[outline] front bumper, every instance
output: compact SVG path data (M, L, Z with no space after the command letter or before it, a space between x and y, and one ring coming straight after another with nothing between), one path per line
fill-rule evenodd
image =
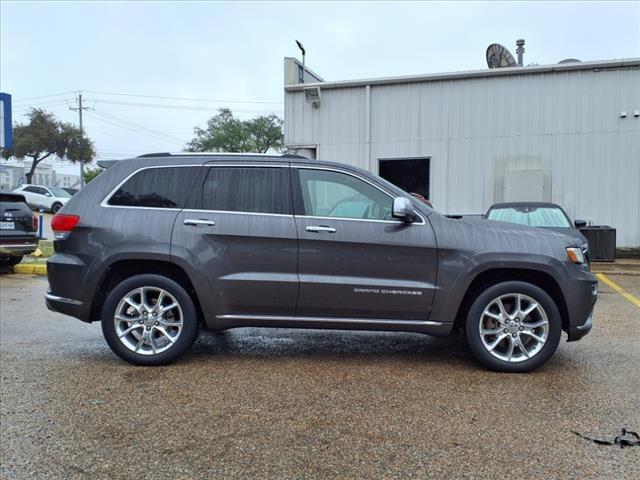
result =
M568 337L567 341L571 342L579 340L591 331L593 324L594 307L597 300L598 281L594 275L589 272L584 271L575 275L570 281L565 291L565 297L568 314L568 320L567 331Z

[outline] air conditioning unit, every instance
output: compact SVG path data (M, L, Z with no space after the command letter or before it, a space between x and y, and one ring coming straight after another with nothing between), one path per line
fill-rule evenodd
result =
M317 86L313 87L308 87L304 88L304 93L306 103L311 103L314 108L318 108L321 103L321 96L320 87Z

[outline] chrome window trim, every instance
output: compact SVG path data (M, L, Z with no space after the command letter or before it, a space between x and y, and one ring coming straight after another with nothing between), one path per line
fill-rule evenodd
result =
M167 211L175 210L180 211L180 208L169 208L151 207L131 206L109 205L108 202L118 189L124 185L128 180L138 173L145 170L154 169L184 167L202 167L204 164L173 164L171 165L155 165L138 168L128 175L109 192L100 204L100 207L107 208L145 209L150 210L169 210Z
M337 168L318 166L311 166L296 164L292 164L290 168L321 170L329 171L349 175L366 183L377 189L389 197L392 201L395 198L391 192L354 173ZM333 220L345 220L371 222L386 223L398 224L399 223L405 223L399 220L356 219L358 218L338 217L310 216L306 215L296 215L297 218L309 218ZM416 210L415 212L422 222L413 222L407 225L422 225L426 224L425 218Z
M265 216L286 217L293 217L293 214L282 214L268 213L258 212L236 211L217 210L199 209L182 209L181 211L185 212L198 213L211 213L230 214L253 215ZM136 208L135 206L131 208Z

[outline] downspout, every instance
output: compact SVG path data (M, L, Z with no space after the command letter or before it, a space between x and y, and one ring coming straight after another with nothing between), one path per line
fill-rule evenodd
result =
M367 167L370 172L377 174L376 168L374 171L374 167L371 157L371 90L370 85L366 85L365 88L365 161L364 165Z

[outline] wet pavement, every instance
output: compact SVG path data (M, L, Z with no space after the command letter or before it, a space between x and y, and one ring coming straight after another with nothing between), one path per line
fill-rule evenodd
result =
M533 374L511 375L488 372L474 363L461 337L438 339L415 334L254 329L240 329L219 334L204 333L186 358L168 367L132 367L117 359L106 346L98 323L90 325L47 311L42 298L47 286L45 278L11 274L0 278L1 479L86 479L379 478L560 478L564 479L637 478L640 470L640 447L600 446L571 433L612 440L624 428L640 431L640 309L602 284L593 332L578 343L562 342L553 359ZM640 277L610 277L634 295L640 291Z

